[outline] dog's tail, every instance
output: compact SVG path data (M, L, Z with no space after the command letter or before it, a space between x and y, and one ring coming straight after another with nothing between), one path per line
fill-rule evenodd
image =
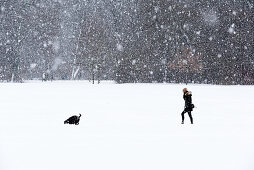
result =
M79 118L83 115L79 114Z

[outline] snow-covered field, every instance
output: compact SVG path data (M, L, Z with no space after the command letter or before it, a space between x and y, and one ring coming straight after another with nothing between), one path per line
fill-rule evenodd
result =
M195 85L153 84L123 84L105 83L93 85L84 81L58 81L56 82L32 82L19 84L11 83L0 83L0 170L125 170L250 170L254 170L254 86L229 86ZM182 112L184 103L182 96L182 87L186 87L193 92L193 102L197 107L193 113L194 123L192 126L186 113L185 122L182 126L180 113ZM69 117L78 113L82 114L80 125L67 125L62 122Z

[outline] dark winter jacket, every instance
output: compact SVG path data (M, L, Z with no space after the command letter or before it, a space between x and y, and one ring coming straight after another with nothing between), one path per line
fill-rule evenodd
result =
M193 109L192 105L193 107L192 102L192 93L190 91L186 91L183 96L183 98L185 101L185 111L192 111Z

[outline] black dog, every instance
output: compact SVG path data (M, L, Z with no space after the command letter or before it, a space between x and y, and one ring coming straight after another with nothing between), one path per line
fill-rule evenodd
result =
M78 125L80 120L81 114L78 115L80 116L73 115L75 116L72 116L66 120L65 119L64 124L73 124Z

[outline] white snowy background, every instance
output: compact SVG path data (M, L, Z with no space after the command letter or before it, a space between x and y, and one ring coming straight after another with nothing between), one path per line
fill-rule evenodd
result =
M33 81L28 83L14 84L5 83L0 85L0 170L67 170L71 169L80 170L167 170L254 170L254 164L254 113L253 106L254 86L248 86L183 85L165 84L123 84L119 85L105 81L99 85L93 85L85 81L59 81L42 83ZM193 92L193 103L198 107L193 110L194 125L190 124L188 115L185 116L185 125L181 124L181 114L184 103L182 96L182 87L186 87ZM63 123L66 118L82 113L80 125L67 125Z

